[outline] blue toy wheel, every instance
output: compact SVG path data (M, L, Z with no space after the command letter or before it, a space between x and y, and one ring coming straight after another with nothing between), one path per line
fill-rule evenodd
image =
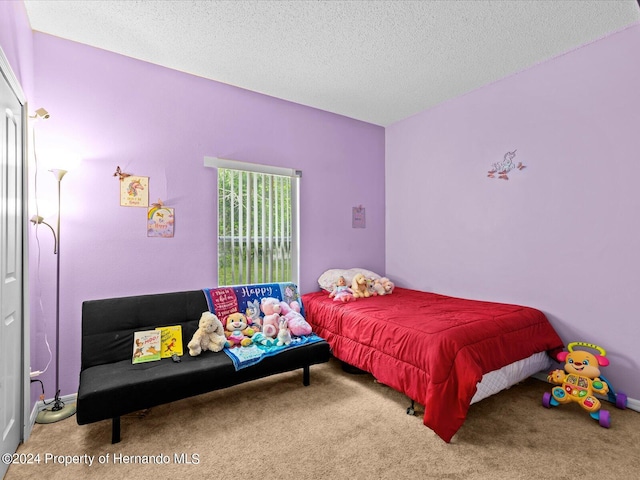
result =
M551 408L551 400L552 396L551 393L547 392L546 391L543 395L542 400L542 405L546 408Z
M609 428L611 424L610 413L606 410L600 410L599 413L599 417L598 419L599 425L605 428Z
M617 408L622 409L626 409L627 407L627 395L621 392L616 393L616 399L615 404Z

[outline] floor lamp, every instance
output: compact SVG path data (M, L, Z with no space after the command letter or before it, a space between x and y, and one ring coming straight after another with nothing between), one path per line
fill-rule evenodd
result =
M55 372L56 391L52 406L39 412L36 418L36 422L41 424L52 423L62 420L74 414L76 410L75 403L67 405L60 399L59 372L59 354L60 350L59 346L60 334L60 247L61 189L61 180L68 171L60 169L52 169L51 171L55 177L58 183L58 198L57 227L55 230L39 216L34 216L30 221L35 224L45 224L52 230L54 237L54 254L56 254L56 346L55 353L56 357Z

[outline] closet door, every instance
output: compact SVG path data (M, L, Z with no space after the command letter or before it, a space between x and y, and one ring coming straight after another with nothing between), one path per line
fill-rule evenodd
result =
M0 149L0 305L0 454L14 453L22 437L23 401L23 330L24 326L23 297L23 205L24 201L23 188L24 169L23 160L22 107L7 79L0 67ZM3 458L0 462L0 478L4 475L9 463Z

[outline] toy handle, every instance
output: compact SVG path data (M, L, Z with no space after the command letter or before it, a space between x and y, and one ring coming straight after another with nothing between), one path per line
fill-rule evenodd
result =
M581 346L589 348L596 350L600 353L601 356L606 356L606 352L605 349L599 346L590 343L582 342L572 342L567 345L567 349L569 352L573 352L573 347L577 346Z

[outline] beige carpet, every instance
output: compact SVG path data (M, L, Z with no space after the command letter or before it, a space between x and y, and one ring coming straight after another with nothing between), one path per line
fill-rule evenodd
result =
M39 465L11 465L4 480L29 479L187 479L431 479L501 479L590 478L633 479L640 473L640 414L630 410L620 410L606 403L612 419L611 429L602 428L575 404L548 409L541 406L541 395L551 388L547 383L531 379L472 406L465 424L448 445L422 424L423 407L418 406L415 417L404 413L410 402L403 395L375 382L370 375L354 375L343 372L338 362L333 360L328 363L311 367L311 386L302 387L302 371L284 374L151 409L144 417L129 416L122 419L122 441L115 445L110 444L111 421L78 427L75 417L50 425L35 425L31 437L17 452L41 456ZM87 458L93 456L93 466L52 463L65 455ZM159 455L160 465L124 464L136 454L147 460Z

